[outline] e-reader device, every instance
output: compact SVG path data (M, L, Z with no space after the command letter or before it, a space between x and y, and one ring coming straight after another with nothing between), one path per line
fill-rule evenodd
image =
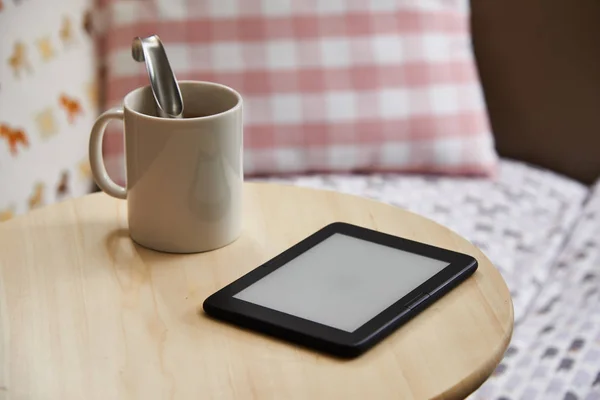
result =
M477 260L471 256L349 224L337 222L323 228L207 298L202 306L207 314L221 320L341 357L354 357L364 352L468 277L477 269Z

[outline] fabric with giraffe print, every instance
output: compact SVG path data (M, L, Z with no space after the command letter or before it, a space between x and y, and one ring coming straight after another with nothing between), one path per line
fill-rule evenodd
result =
M40 206L87 193L92 189L92 180L86 154L90 129L98 113L95 46L94 39L90 33L90 12L94 0L75 0L68 2L57 2L41 0L0 0L0 222Z

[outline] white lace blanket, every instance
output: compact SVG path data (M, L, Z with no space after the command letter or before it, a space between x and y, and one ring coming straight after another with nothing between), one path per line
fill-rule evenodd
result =
M502 273L512 293L517 323L509 349L494 374L471 398L478 399L537 399L600 400L600 183L592 190L572 180L514 161L502 160L498 177L494 180L445 177L429 177L386 174L364 175L323 175L270 178L265 180L340 191L377 199L424 215L453 229L480 247Z

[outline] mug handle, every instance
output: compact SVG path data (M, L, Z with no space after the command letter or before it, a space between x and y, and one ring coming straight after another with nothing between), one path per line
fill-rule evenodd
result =
M91 132L89 146L89 158L93 177L99 187L106 193L111 196L121 199L126 199L127 195L127 189L115 183L108 175L104 162L102 148L102 144L105 130L109 122L113 119L117 119L123 121L124 117L124 113L122 108L118 107L106 111L98 117L93 126Z

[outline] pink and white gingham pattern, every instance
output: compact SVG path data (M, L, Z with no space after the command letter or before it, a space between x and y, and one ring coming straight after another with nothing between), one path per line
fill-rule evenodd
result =
M144 67L132 60L130 50L133 37L157 34L161 37L178 79L215 81L239 90L244 99L244 167L246 175L308 172L349 171L400 171L469 174L487 174L493 171L497 161L480 86L471 50L467 6L464 0L151 0L104 0L106 32L102 42L106 65L106 106L118 104L128 91L148 83ZM123 142L121 132L114 131L105 137L105 150L112 176L123 177Z

